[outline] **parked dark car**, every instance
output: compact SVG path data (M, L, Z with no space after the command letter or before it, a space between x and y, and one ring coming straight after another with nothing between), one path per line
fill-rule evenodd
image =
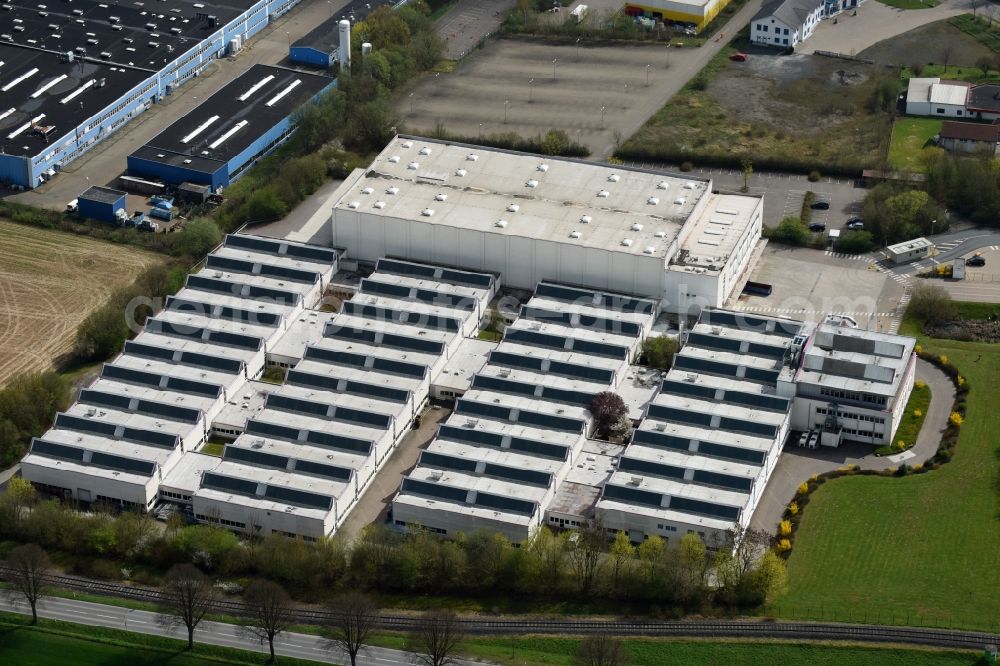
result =
M822 223L811 223L809 226L809 230L813 232L822 232L826 230L826 225Z
M986 263L984 256L977 255L970 258L966 261L966 265L972 267L984 267Z
M830 202L822 200L817 200L812 203L810 207L815 210L828 210L830 207Z

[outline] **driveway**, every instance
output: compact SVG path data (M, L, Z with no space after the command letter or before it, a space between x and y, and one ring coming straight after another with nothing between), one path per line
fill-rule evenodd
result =
M774 533L785 509L795 496L798 486L813 475L834 470L847 465L857 465L863 470L881 470L899 466L904 463L911 465L924 462L936 452L948 419L955 396L953 383L941 370L921 359L917 359L916 378L926 381L931 391L931 402L916 444L910 450L892 456L877 457L872 454L872 445L850 443L835 449L806 450L786 445L766 488L751 522L752 527Z
M877 43L927 24L971 11L971 0L946 0L933 8L914 10L902 10L874 1L869 1L857 10L857 17L846 11L834 19L827 19L821 22L811 37L795 50L804 53L812 53L818 50L854 55Z
M449 9L436 23L438 35L447 41L447 59L459 60L481 41L493 33L501 25L504 14L516 3L512 0L458 0L455 6Z
M357 504L351 510L344 524L337 530L337 534L350 541L367 525L384 519L390 502L398 489L403 475L407 473L415 466L421 450L426 447L436 434L439 423L445 420L451 413L450 409L433 407L423 413L420 427L409 432L377 473Z

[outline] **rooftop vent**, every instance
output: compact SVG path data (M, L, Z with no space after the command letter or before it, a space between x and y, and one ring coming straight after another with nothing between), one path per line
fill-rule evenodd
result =
M588 224L592 222L592 217L589 215L584 215L580 217L580 222L584 224Z
M665 231L656 231L653 235L657 238L663 238L667 235Z
M419 167L419 163L417 162L410 162L406 167L410 170L417 170Z
M668 189L668 182L666 181L660 181L657 185L657 189L664 190Z
M550 167L546 164L544 163L537 165L536 170L542 172L547 172L549 168Z
M464 169L458 169L455 171L455 175L459 177L463 177L467 175L467 171Z
M694 182L688 181L684 183L683 188L689 190L694 190L696 186Z
M621 245L626 247L630 247L633 243L632 239L628 238L626 238L622 240Z
M395 155L388 157L388 161L391 163L397 163L400 161L400 157L396 155Z
M647 254L651 255L655 253L656 248L653 246L647 246L644 251L645 254Z
M383 209L386 205L387 204L383 201L378 201L374 202L373 207L377 209Z
M539 184L537 180L532 179L528 179L530 180L526 181L525 186L529 188L536 188Z
M356 201L351 201L348 205L348 207L352 209L356 209L360 207L360 202Z
M600 198L606 198L608 197L610 193L606 190L602 190L598 192L597 197Z
M370 195L374 193L374 188L370 187L367 187L363 188L362 193L366 195Z
M610 182L619 182L620 178L621 177L617 174L612 174L608 176L607 180Z
M446 201L448 197L447 194L442 193L438 193L435 197L435 200L438 201L442 202Z
M429 147L423 147L419 152L420 155L429 155L433 152L432 151Z
M429 208L425 208L422 212L422 216L428 217L432 217L433 216L435 211L433 209Z
M501 219L496 222L495 221L495 226L501 228L506 228L508 224L508 220Z
M674 201L674 203L678 205L682 205L686 202L686 198L684 197L677 197Z
M519 205L517 204L512 203L507 206L507 211L510 212L518 212L519 210Z
M574 230L569 233L570 238L579 239L582 235L579 231L575 230Z
M633 223L630 228L634 231L640 231L643 229L643 225L640 223Z
M390 195L394 195L398 194L399 190L399 188L394 186L387 188L385 192Z
M407 149L412 148L414 142L410 141L406 141L402 143L402 146Z
M479 158L478 154L471 153L467 155L466 160L469 161L476 162Z
M647 200L647 204L650 205L658 205L659 201L659 198L654 196L650 196Z

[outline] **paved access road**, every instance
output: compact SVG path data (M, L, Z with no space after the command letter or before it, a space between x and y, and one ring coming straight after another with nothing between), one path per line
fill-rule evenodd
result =
M153 635L174 637L184 639L183 631L168 632L157 623L155 613L81 601L51 597L42 600L39 607L39 617L66 621L91 626L100 626ZM343 664L349 661L343 654L329 652L323 648L323 640L317 636L293 633L279 635L275 645L277 655L331 664ZM240 649L267 652L267 646L240 634L236 625L205 621L200 624L195 633L196 642ZM411 653L391 649L371 647L358 657L359 666L411 666L414 662ZM21 613L29 613L25 604L12 604L8 598L0 596L0 609ZM461 660L456 663L460 666L470 666L483 663Z
M909 10L898 9L878 2L867 2L857 10L857 17L850 12L845 12L836 17L836 23L831 19L822 20L813 35L796 49L801 52L812 53L818 50L854 55L879 42L904 33L924 25L960 14L972 12L972 0L945 0L933 8ZM977 3L981 8L983 3Z

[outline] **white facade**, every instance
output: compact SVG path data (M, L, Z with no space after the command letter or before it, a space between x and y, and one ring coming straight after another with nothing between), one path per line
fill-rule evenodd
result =
M751 41L755 44L767 45L785 48L791 48L810 37L824 14L824 2L820 0L779 0L766 4L751 20Z
M931 256L935 248L934 244L926 238L921 237L913 240L904 242L889 246L886 249L888 259L897 265L919 260Z
M711 182L681 176L535 156L419 138L396 137L366 171L357 170L332 201L331 223L334 246L344 249L349 260L369 263L387 255L496 273L508 287L531 289L544 280L660 299L662 309L686 313L692 306L717 307L725 301L747 269L753 246L761 238L762 198L711 194Z
M967 107L970 85L966 83L944 81L936 77L927 77L923 78L911 77L908 82L906 102L906 115L929 116L951 118L960 118L972 116Z

